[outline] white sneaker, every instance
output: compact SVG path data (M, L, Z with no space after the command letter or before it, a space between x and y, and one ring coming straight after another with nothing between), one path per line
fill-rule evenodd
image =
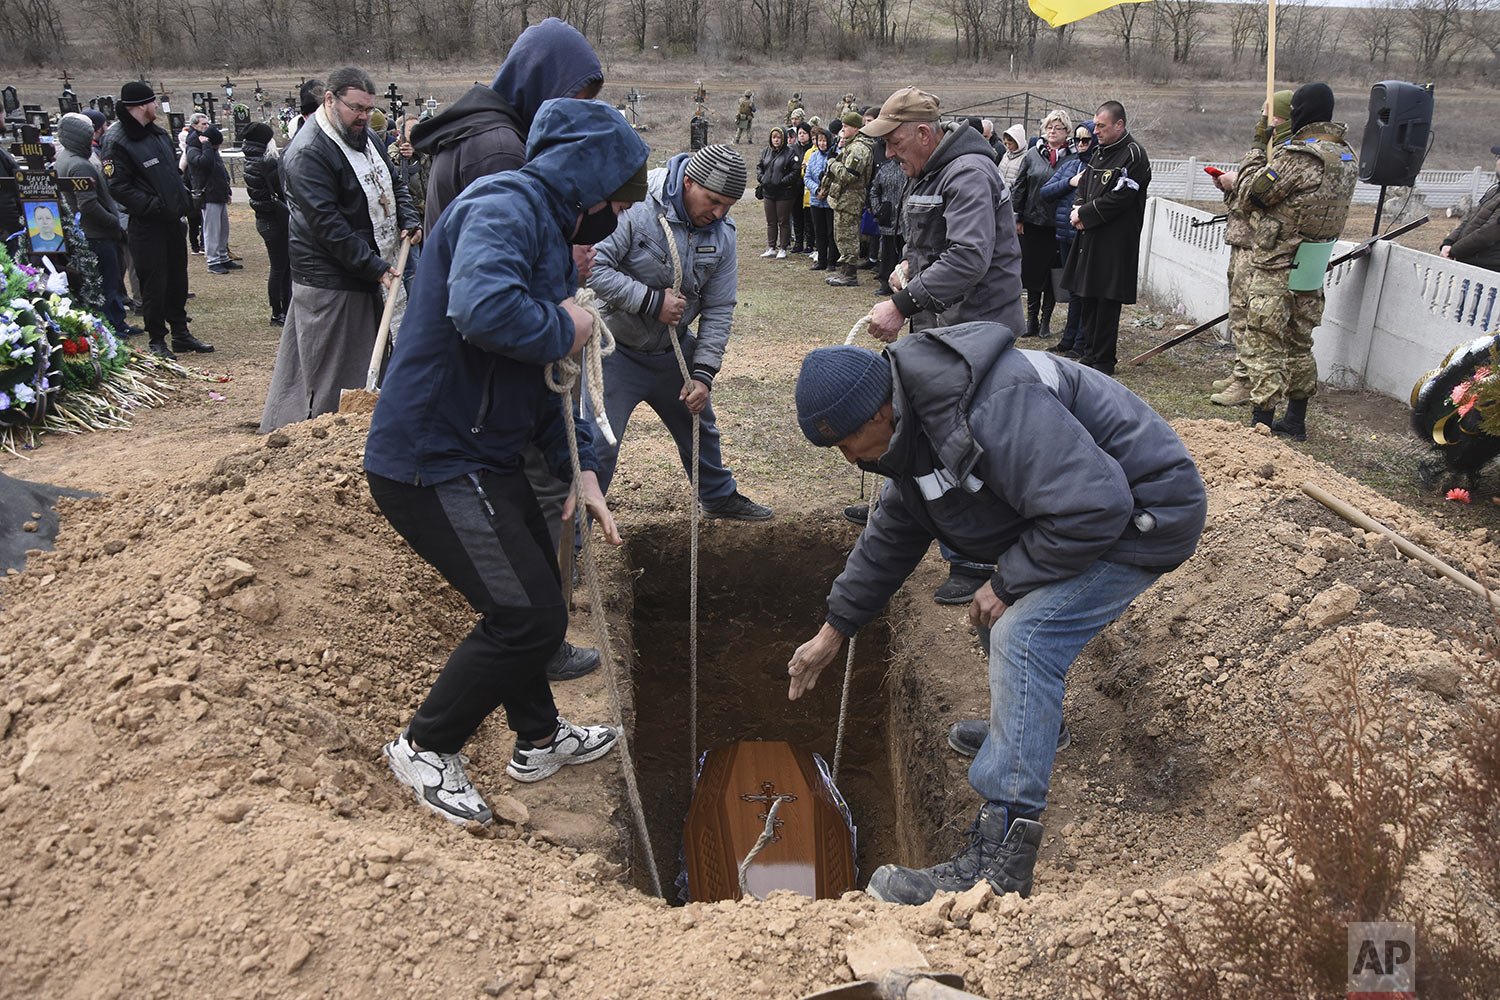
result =
M785 249L779 249L776 254L776 259L783 259L787 258L788 254Z
M405 732L385 745L383 753L396 779L414 790L419 803L443 818L460 825L471 821L488 825L492 819L492 812L470 781L464 769L466 758L459 754L448 754L414 749Z
M528 783L540 781L552 775L566 765L583 763L596 760L608 753L617 744L618 732L611 726L576 726L559 716L558 728L552 743L544 747L524 749L518 743L505 772L515 780Z
M759 255L762 258L772 258L776 256L777 252L775 248L767 248L764 252Z

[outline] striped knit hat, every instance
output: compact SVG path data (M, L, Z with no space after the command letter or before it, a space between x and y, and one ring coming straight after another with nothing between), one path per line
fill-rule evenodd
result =
M703 147L692 153L687 162L685 169L686 176L713 192L737 200L744 195L748 173L745 161L735 150L725 144L715 144Z

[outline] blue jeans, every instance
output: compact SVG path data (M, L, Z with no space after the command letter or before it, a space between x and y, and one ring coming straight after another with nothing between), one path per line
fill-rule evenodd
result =
M618 345L615 352L604 358L605 409L618 443L614 446L607 445L601 433L594 434L594 447L599 466L597 475L602 491L607 492L614 474L630 417L640 403L645 402L655 411L676 443L683 468L691 474L692 435L693 416L679 397L683 384L675 355L671 350L657 354L646 354ZM714 411L711 402L701 413L699 497L706 505L727 497L736 491L737 485L732 473L724 467ZM690 359L695 340L690 336L683 339L684 354Z
M117 337L125 337L128 325L124 302L121 292L121 271L117 240L112 239L91 239L87 242L96 255L104 300L103 314Z
M1005 804L1011 815L1038 816L1045 808L1062 715L1065 677L1077 654L1160 576L1156 572L1098 559L1077 576L1030 591L1007 609L991 629L989 669L990 703L989 734L969 770L970 785L985 800Z

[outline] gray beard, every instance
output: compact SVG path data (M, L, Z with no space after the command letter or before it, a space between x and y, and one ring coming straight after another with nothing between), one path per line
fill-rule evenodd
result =
M334 123L337 131L346 144L357 151L364 152L366 144L366 129L362 126L356 131L344 123L340 117L333 115Z

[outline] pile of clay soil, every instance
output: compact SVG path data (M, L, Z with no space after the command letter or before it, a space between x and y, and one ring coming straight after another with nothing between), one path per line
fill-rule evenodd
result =
M0 926L7 940L6 992L19 996L137 997L220 996L791 997L853 978L860 946L899 937L985 995L1067 995L1100 954L1143 955L1161 935L1143 902L1147 890L1182 908L1210 873L1242 858L1278 717L1329 684L1328 664L1353 643L1369 684L1386 683L1416 716L1435 767L1450 754L1456 704L1473 684L1462 634L1490 623L1484 603L1304 497L1298 485L1311 479L1458 565L1488 567L1498 554L1485 529L1458 538L1269 438L1217 420L1180 426L1211 490L1210 521L1198 556L1151 590L1089 647L1072 674L1067 709L1075 743L1060 755L1036 895L1026 901L974 893L907 910L858 895L817 902L798 897L677 907L647 896L616 756L527 787L503 777L511 738L497 719L470 745L471 773L501 819L481 835L450 826L421 810L386 773L378 748L402 726L472 613L373 511L360 471L364 421L332 415L244 445L193 471L91 500L62 500L59 544L0 586ZM860 700L884 704L891 797L907 815L890 859L926 863L954 849L977 804L942 736L953 719L985 713L984 666L960 609L939 608L927 598L941 570L929 560L888 612L882 665ZM688 543L679 505L636 494L632 518L652 544L606 559L607 600L625 669L637 669L648 574L678 575ZM708 612L753 640L778 588L824 576L827 566L766 534L705 531L706 562L733 567L759 558L773 567L704 585L710 596L744 585L746 602ZM557 689L564 715L599 722L614 714L602 672ZM852 544L831 496L775 530ZM784 680L774 678L765 702L780 705ZM633 742L648 759L653 736L637 731ZM858 822L874 791L850 799ZM577 614L574 639L590 640Z

